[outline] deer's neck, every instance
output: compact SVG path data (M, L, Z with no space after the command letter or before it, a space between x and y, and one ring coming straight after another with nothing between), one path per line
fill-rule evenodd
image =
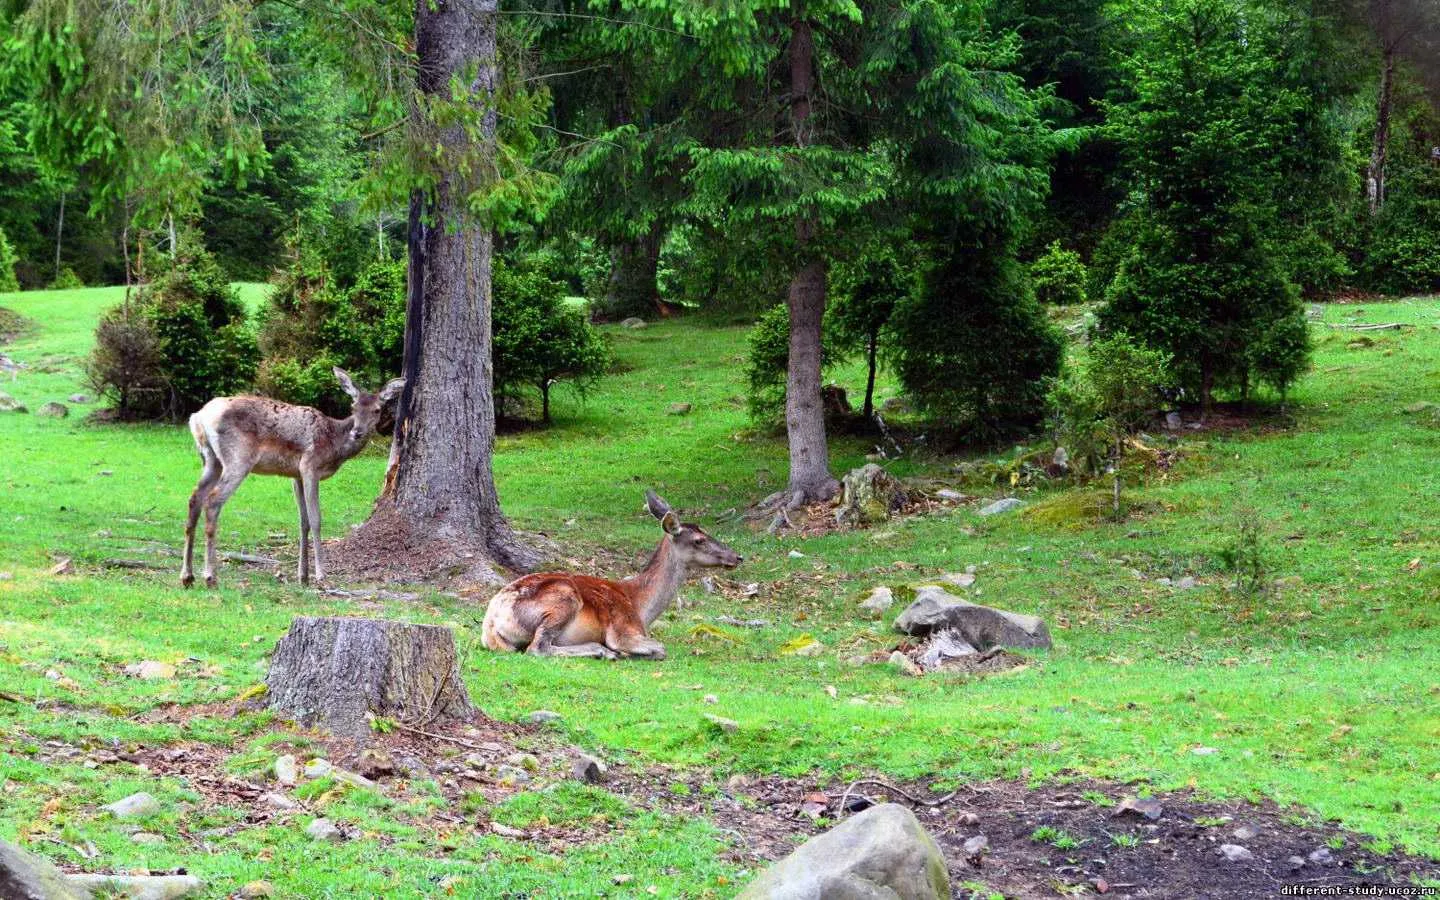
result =
M671 537L667 535L662 540L647 566L639 573L625 580L636 605L638 613L647 628L672 605L688 574L687 568L675 550Z
M366 445L370 437L370 433L362 433L356 436L354 430L354 416L341 420L329 419L331 435L331 444L337 463L346 461L360 453Z

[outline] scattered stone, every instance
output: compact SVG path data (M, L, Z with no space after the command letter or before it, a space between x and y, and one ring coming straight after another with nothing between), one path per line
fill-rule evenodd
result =
M704 713L703 718L723 732L730 733L737 731L739 727L739 723L734 720L709 713Z
M139 792L102 807L116 818L123 819L143 818L158 813L161 808L159 801L148 792Z
M0 412L28 413L28 409L25 405L12 396L0 390Z
M480 754L472 752L464 757L464 764L472 769L482 770L489 765L489 760Z
M702 703L713 705L718 703L718 697L713 694L705 694L702 698Z
M94 895L123 897L127 900L178 900L202 890L203 884L197 877L189 875L129 875L78 874L64 876L72 887L80 889L86 897Z
M62 559L50 568L49 573L52 576L58 576L74 574L75 570L72 560L68 557Z
M736 627L751 628L759 628L768 627L770 624L769 620L759 619L741 619L727 615L723 615L716 618L717 623Z
M608 768L602 761L595 757L584 753L578 753L572 761L572 774L575 779L584 783L594 784L603 782L608 775Z
M333 765L327 760L323 758L316 758L307 762L304 768L304 774L306 778L314 779L331 775L334 770Z
M1057 446L1052 456L1051 462L1046 468L1046 473L1049 477L1056 478L1066 475L1069 471L1069 458L1068 453L1063 446Z
M713 576L705 576L700 579L700 584L704 592L708 595L713 595L718 592L718 588Z
M979 817L976 813L970 812L960 813L956 821L959 826L973 826L979 824Z
M1436 404L1428 401L1421 401L1407 405L1403 411L1410 414L1417 414L1436 407Z
M301 804L296 801L287 795L276 792L267 792L260 797L261 802L270 808L285 811L291 811L301 809Z
M528 772L534 773L540 771L540 764L538 758L533 754L517 752L507 757L506 762L507 764L521 768Z
M792 549L788 554L788 557L792 559L800 559L807 558L805 554L797 550Z
M882 618L889 610L894 602L894 595L890 588L883 586L874 587L871 592L859 605L865 615L870 618Z
M51 401L42 405L35 413L39 416L57 418L64 418L69 416L69 408L62 403L55 401Z
M373 779L393 775L396 770L396 764L392 757L383 750L376 748L366 748L357 758L355 767L358 774L368 779Z
M154 680L173 679L176 674L176 667L170 664L151 660L145 660L125 667L125 674L145 680Z
M344 836L340 829L330 820L322 817L314 820L305 830L306 834L314 840L336 843L343 841Z
M1249 825L1242 825L1232 831L1231 836L1237 841L1243 841L1252 840L1260 834L1259 830Z
M92 403L92 398L88 395L82 393L79 393L68 396L68 402L81 405Z
M356 773L332 766L328 773L331 779L357 787L368 789L374 789L378 787L375 782Z
M977 512L982 516L989 516L1014 510L1024 506L1024 501L1017 498L1010 497L998 500L984 507Z
M913 676L918 676L923 674L922 670L908 655L901 651L897 650L892 652L888 660L889 664L895 667L903 674Z
M1206 756L1215 754L1219 752L1217 748L1206 746L1199 746L1201 747L1196 747L1191 750L1192 754L1200 756Z
M628 317L620 322L621 327L629 329L638 329L646 327L646 321L638 317Z
M136 844L153 846L164 844L166 841L165 837L159 834L141 831L131 835L131 841Z
M947 629L935 632L916 661L922 670L931 670L943 667L947 661L976 654L978 651L955 632Z
M925 636L937 630L953 629L961 639L979 651L985 651L997 646L1012 648L1049 649L1052 645L1046 624L1037 617L1010 612L976 604L949 594L937 586L925 586L918 589L916 599L895 619L894 628L912 636Z
M1163 806L1159 801L1152 798L1143 798L1125 797L1115 808L1112 817L1118 817L1126 815L1141 817L1153 821L1159 819L1163 813Z
M0 581L9 581L14 579L13 573L9 571L0 571Z
M275 888L266 880L257 880L244 884L238 892L238 896L244 900L253 900L273 896Z
M1183 420L1179 413L1173 411L1166 414L1164 422L1164 426L1167 430L1174 431L1180 430L1183 426Z
M532 780L530 774L523 769L512 765L503 764L496 767L495 772L496 780L503 785L511 786L528 783Z
M530 723L536 725L544 725L557 723L561 721L563 717L558 713L547 710L538 710L530 713L527 718Z
M808 634L804 634L783 644L779 649L780 655L784 655L811 658L821 655L825 649L824 644Z
M1174 586L1180 590L1188 590L1197 587L1197 580L1192 576L1185 576L1175 582Z
M684 402L671 404L667 410L668 414L674 416L683 416L689 414L692 409L692 404Z
M967 498L963 493L951 489L945 488L937 491L935 496L939 499L949 502L960 502Z
M1219 854L1225 859L1230 862L1247 862L1254 860L1254 854L1249 850L1242 846L1234 844L1221 844L1218 849Z
M281 784L287 786L293 786L298 783L299 771L297 760L293 755L285 754L276 759L273 766L273 770L276 780Z
M970 838L965 841L963 845L963 849L967 857L974 857L982 855L989 850L989 842L987 837L982 834Z
M890 897L899 900L938 900L951 896L945 861L937 845L908 809L893 803L883 803L855 815L825 833L812 838L781 861L764 871L739 896L741 900L767 900L784 897L788 900L819 900L842 897Z
M522 839L526 837L526 833L522 830L511 827L498 822L492 822L490 826L492 832L502 837L514 839Z
M78 900L83 894L68 885L59 870L46 858L26 852L17 846L0 839L0 897L11 898L15 900Z
M946 583L955 587L966 588L973 586L976 580L976 575L972 572L965 572L963 573L947 573L941 576L941 580Z
M1286 858L1287 865L1292 872L1302 869L1306 864L1305 859L1298 855L1292 855Z
M1310 863L1319 866L1332 866L1337 864L1329 847L1322 847L1310 853L1307 858Z
M894 513L903 508L907 498L899 481L878 464L870 463L862 467L851 471L842 478L842 493L835 515L836 523L860 526L874 525L887 520Z

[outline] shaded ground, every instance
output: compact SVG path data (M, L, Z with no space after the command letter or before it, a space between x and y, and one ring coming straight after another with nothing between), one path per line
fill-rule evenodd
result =
M472 723L432 724L421 732L401 727L374 737L373 752L317 734L269 733L262 752L232 756L213 744L82 748L51 740L35 746L38 759L98 766L141 766L155 776L176 778L202 797L205 805L243 810L244 816L224 828L180 835L200 853L209 852L206 842L254 827L295 820L297 827L322 811L329 795L346 787L303 780L297 789L279 785L270 771L275 756L292 751L303 762L317 756L375 779L376 790L402 802L438 783L444 802L423 812L395 813L407 823L436 834L436 854L444 852L439 836L492 833L559 854L613 836L615 820L587 812L603 790L640 808L707 819L728 838L727 861L754 872L841 817L841 803L852 813L874 802L891 800L912 806L947 856L955 897L1033 898L1098 894L1135 898L1238 898L1279 896L1283 885L1330 887L1414 884L1417 879L1440 879L1440 864L1387 851L1352 832L1267 803L1208 801L1189 792L1155 795L1130 808L1135 789L1098 781L1036 786L996 780L957 785L943 796L924 784L844 783L775 776L718 776L699 770L612 765L601 783L578 794L564 794L557 786L576 785L573 764L580 753L547 727L498 722L479 715ZM560 797L558 812L506 825L507 802L526 795ZM231 705L159 708L148 719L168 722L238 711ZM1253 857L1238 863L1221 857L1221 844L1242 845ZM567 799L579 807L572 818L562 808ZM348 837L359 837L361 828L341 825ZM985 849L965 845L982 835Z

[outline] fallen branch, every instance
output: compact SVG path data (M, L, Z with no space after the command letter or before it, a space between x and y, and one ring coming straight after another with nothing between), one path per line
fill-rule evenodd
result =
M280 561L274 558L258 555L232 551L221 553L222 558L232 561L249 564L269 566L276 566L280 565Z
M1394 322L1390 323L1323 323L1332 328L1360 331L1397 330L1415 326L1404 323Z
M851 783L842 795L837 812L844 813L850 795L855 787L864 784L879 786L916 804L931 807L936 807L948 802L958 795L958 789L933 800L927 800L914 796L903 789L884 781L876 779L861 779Z
M102 567L110 569L124 569L158 571L165 570L171 567L163 564L141 560L118 558L110 558L102 560Z
M431 738L450 742L466 748L483 752L493 752L486 748L472 742L459 738L439 733L431 732L409 726L399 722L391 722L395 727L405 732Z

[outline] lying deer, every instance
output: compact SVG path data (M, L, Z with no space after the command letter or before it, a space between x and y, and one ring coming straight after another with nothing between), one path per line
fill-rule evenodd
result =
M693 524L681 523L665 501L647 490L647 508L660 522L665 534L642 572L620 581L562 573L530 574L510 583L491 599L483 622L483 641L491 651L522 651L541 656L567 656L615 659L618 655L664 660L666 648L647 633L651 624L670 607L684 582L696 569L710 567L735 568L743 558Z
M351 417L336 421L313 408L294 406L265 398L246 396L213 399L190 418L189 425L203 463L202 475L189 501L181 579L184 588L194 584L192 565L195 526L203 508L206 544L203 574L207 587L215 587L215 533L221 509L250 472L292 477L300 524L300 555L297 574L301 583L309 583L308 559L313 545L315 581L324 581L321 557L321 522L318 483L334 474L344 462L361 452L375 431L385 404L396 398L404 385L404 379L391 380L377 395L360 391L345 371L337 367L332 370L344 391L353 399Z

